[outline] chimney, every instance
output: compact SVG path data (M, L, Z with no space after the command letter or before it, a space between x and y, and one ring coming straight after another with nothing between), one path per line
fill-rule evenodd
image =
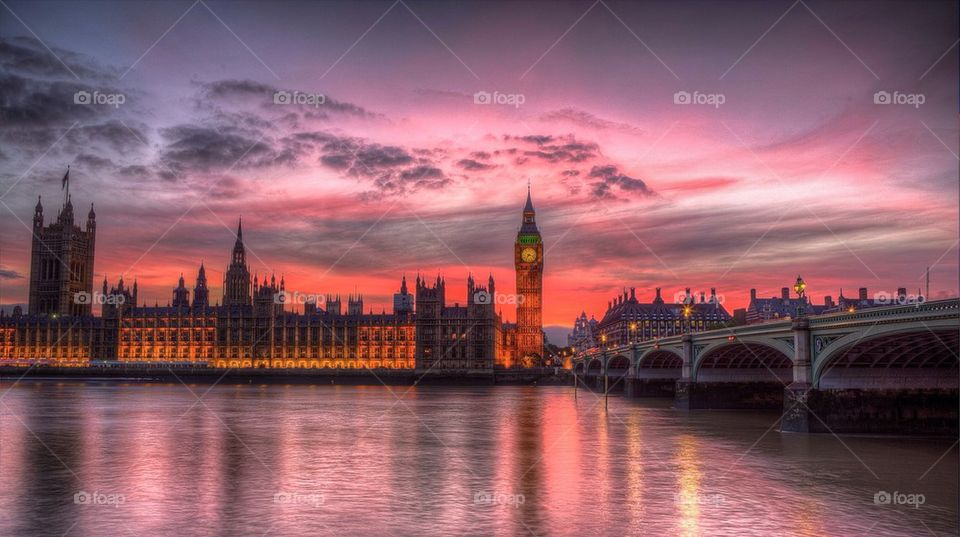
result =
M864 301L868 300L868 289L866 288L859 288L859 300Z
M688 303L692 301L691 288L686 288L685 291L684 303Z
M702 290L700 293L700 303L705 303L705 294Z
M833 297L828 295L824 297L824 305L828 308L832 308L834 305L834 303L832 298Z
M635 291L635 287L631 287L630 290L630 297L631 301L636 299Z
M782 288L781 289L781 296L783 300L789 300L789 289L788 287L784 287Z
M662 301L661 294L661 289L662 288L658 287L656 289L656 294L655 301L658 302Z
M900 304L906 304L907 292L906 288L898 288L897 295L898 300Z
M757 291L755 288L751 288L750 291L750 295L751 301L755 300L757 296Z

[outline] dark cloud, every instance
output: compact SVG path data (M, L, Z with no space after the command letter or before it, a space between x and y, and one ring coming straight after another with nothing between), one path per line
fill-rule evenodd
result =
M166 167L177 173L186 173L194 171L207 172L230 169L245 169L262 167L277 164L290 164L296 161L296 156L290 149L276 150L264 138L253 138L235 133L225 132L209 127L184 124L162 130L161 134L168 142L161 152L161 160Z
M94 149L100 146L118 155L128 155L132 152L146 148L147 135L144 127L131 126L119 120L110 120L100 123L78 125L65 136L65 146L68 151L77 152Z
M376 191L364 193L362 198L368 200L377 199L385 195L401 195L421 189L439 189L449 185L452 181L431 157L439 151L432 149L406 149L402 147L372 143L359 138L345 137L341 138L325 133L313 133L306 139L315 139L323 142L320 149L323 153L319 159L322 164L346 175L370 180Z
M113 168L114 164L110 159L97 156L85 153L83 153L74 158L73 165L80 168L85 168L96 171Z
M470 156L475 159L483 160L487 160L491 158L491 154L489 152L481 151L478 151L470 153Z
M71 71L79 77L87 80L107 77L114 78L120 72L103 67L89 57L54 47L53 52L56 56L46 49L34 39L16 37L9 39L0 38L0 67L7 72L14 71L33 76L73 78Z
M130 165L121 167L115 172L119 176L130 178L148 178L153 173L149 167L142 165ZM172 180L172 177L167 178Z
M469 171L482 171L492 169L496 167L494 165L482 163L476 160L470 159L462 159L457 162L457 165Z
M572 108L564 108L541 115L540 120L550 122L564 122L571 123L578 126L584 126L600 130L616 130L628 132L641 132L640 128L624 123L612 121L600 118L588 112Z
M4 269L0 268L0 279L8 279L6 280L19 279L24 278L24 276L18 272L14 270L10 269Z
M619 189L621 194L632 195L640 195L646 197L654 195L653 191L649 189L643 180L637 179L621 174L615 165L605 165L603 166L594 166L589 173L588 177L594 179L599 179L590 184L593 196L599 199L617 199L617 196L613 193L614 188Z
M592 159L600 155L598 144L577 141L573 135L560 136L548 135L529 135L527 136L505 136L504 140L514 140L536 145L538 149L523 151L524 155L553 163L565 162L578 163ZM515 164L522 165L527 160L518 160Z
M554 136L550 135L525 135L527 136L516 137L512 137L512 139L519 140L526 142L533 143L539 145L543 145L548 143L554 140ZM511 137L507 136L506 139L511 139Z
M289 88L281 88L251 80L242 80L228 79L202 84L206 98L221 100L237 98L243 99L248 98L261 100L264 107L270 107L282 110L289 108L304 110L304 116L309 119L328 119L328 112L364 118L380 118L382 114L372 112L358 105L351 103L334 99L320 91L310 90L300 90ZM315 105L276 104L273 97L279 92L286 92L292 94L299 91L313 95L319 94L324 95L324 104Z

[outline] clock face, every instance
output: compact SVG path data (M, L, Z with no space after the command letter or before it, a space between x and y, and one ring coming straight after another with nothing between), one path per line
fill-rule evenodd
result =
M536 250L532 248L524 248L521 252L521 257L522 261L529 263L536 261L537 255Z

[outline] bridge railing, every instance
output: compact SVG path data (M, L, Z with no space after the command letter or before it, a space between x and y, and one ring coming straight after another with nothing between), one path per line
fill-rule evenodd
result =
M881 306L850 312L845 311L809 317L810 326L841 322L846 321L867 320L914 314L931 314L955 312L960 315L960 298L956 298L904 305Z

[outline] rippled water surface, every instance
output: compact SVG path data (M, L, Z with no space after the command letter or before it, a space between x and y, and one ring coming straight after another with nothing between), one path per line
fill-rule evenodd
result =
M778 414L701 411L687 414L671 410L667 401L610 399L608 408L592 393L559 387L443 387L225 386L25 381L0 385L0 534L33 536L138 535L535 535L539 536L710 535L957 535L957 450L953 439L937 439L779 434L775 427ZM880 491L897 492L890 505L874 502Z

